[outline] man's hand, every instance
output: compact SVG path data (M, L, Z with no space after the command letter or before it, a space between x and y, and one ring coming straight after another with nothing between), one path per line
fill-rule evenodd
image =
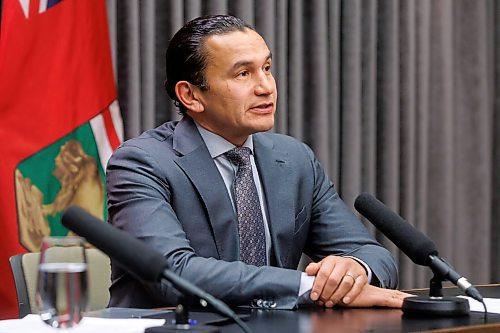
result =
M341 304L342 306L355 307L371 307L376 306L396 308L401 308L403 301L406 297L411 297L416 295L409 294L401 291L391 289L387 289L381 288L366 284L357 298L353 300L350 304Z
M314 282L310 294L311 299L319 304L328 307L333 307L338 303L349 304L358 297L365 285L367 285L367 274L364 267L360 263L353 259L349 258L334 256L328 256L319 262L309 264L306 268L305 272L310 276L315 276Z

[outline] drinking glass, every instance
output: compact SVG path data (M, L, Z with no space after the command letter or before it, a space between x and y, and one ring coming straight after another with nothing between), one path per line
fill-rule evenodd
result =
M86 308L88 299L87 270L87 263L85 251L85 240L80 237L45 237L42 241L38 274L36 297L36 301L42 320L47 324L55 328L69 328L79 323Z

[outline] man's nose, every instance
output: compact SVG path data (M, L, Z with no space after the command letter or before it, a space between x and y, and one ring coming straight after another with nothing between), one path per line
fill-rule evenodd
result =
M256 95L265 95L272 94L275 90L275 83L274 78L271 73L261 72L258 78L258 81L256 85L255 91Z

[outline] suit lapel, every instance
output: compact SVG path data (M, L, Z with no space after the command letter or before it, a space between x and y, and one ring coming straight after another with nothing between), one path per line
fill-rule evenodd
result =
M290 173L290 163L286 153L274 149L274 145L272 141L263 135L256 134L254 137L254 147L256 163L265 194L268 222L270 230L274 253L279 267L287 267L289 252L292 246L294 227L293 193L287 185L288 184L287 177Z
M179 154L179 158L175 161L185 173L199 193L208 214L209 221L211 224L220 259L227 261L234 261L239 259L239 253L237 223L233 208L223 180L198 131L196 126L190 118L184 118L175 128L173 140L173 147Z

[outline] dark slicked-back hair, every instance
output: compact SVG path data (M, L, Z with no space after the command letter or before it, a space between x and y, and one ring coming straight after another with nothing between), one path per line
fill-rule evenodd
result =
M212 15L210 16L205 16L194 19L186 24L175 34L171 40L166 53L166 76L165 87L169 96L173 99L175 104L179 109L181 114L185 115L186 109L183 104L179 101L175 93L175 87L178 81L187 81L199 87L203 90L209 89L204 73L207 63L207 54L204 48L204 43L209 36L216 35L225 34L236 31L243 31L247 28L253 30L253 28L242 20L238 18L228 15Z

